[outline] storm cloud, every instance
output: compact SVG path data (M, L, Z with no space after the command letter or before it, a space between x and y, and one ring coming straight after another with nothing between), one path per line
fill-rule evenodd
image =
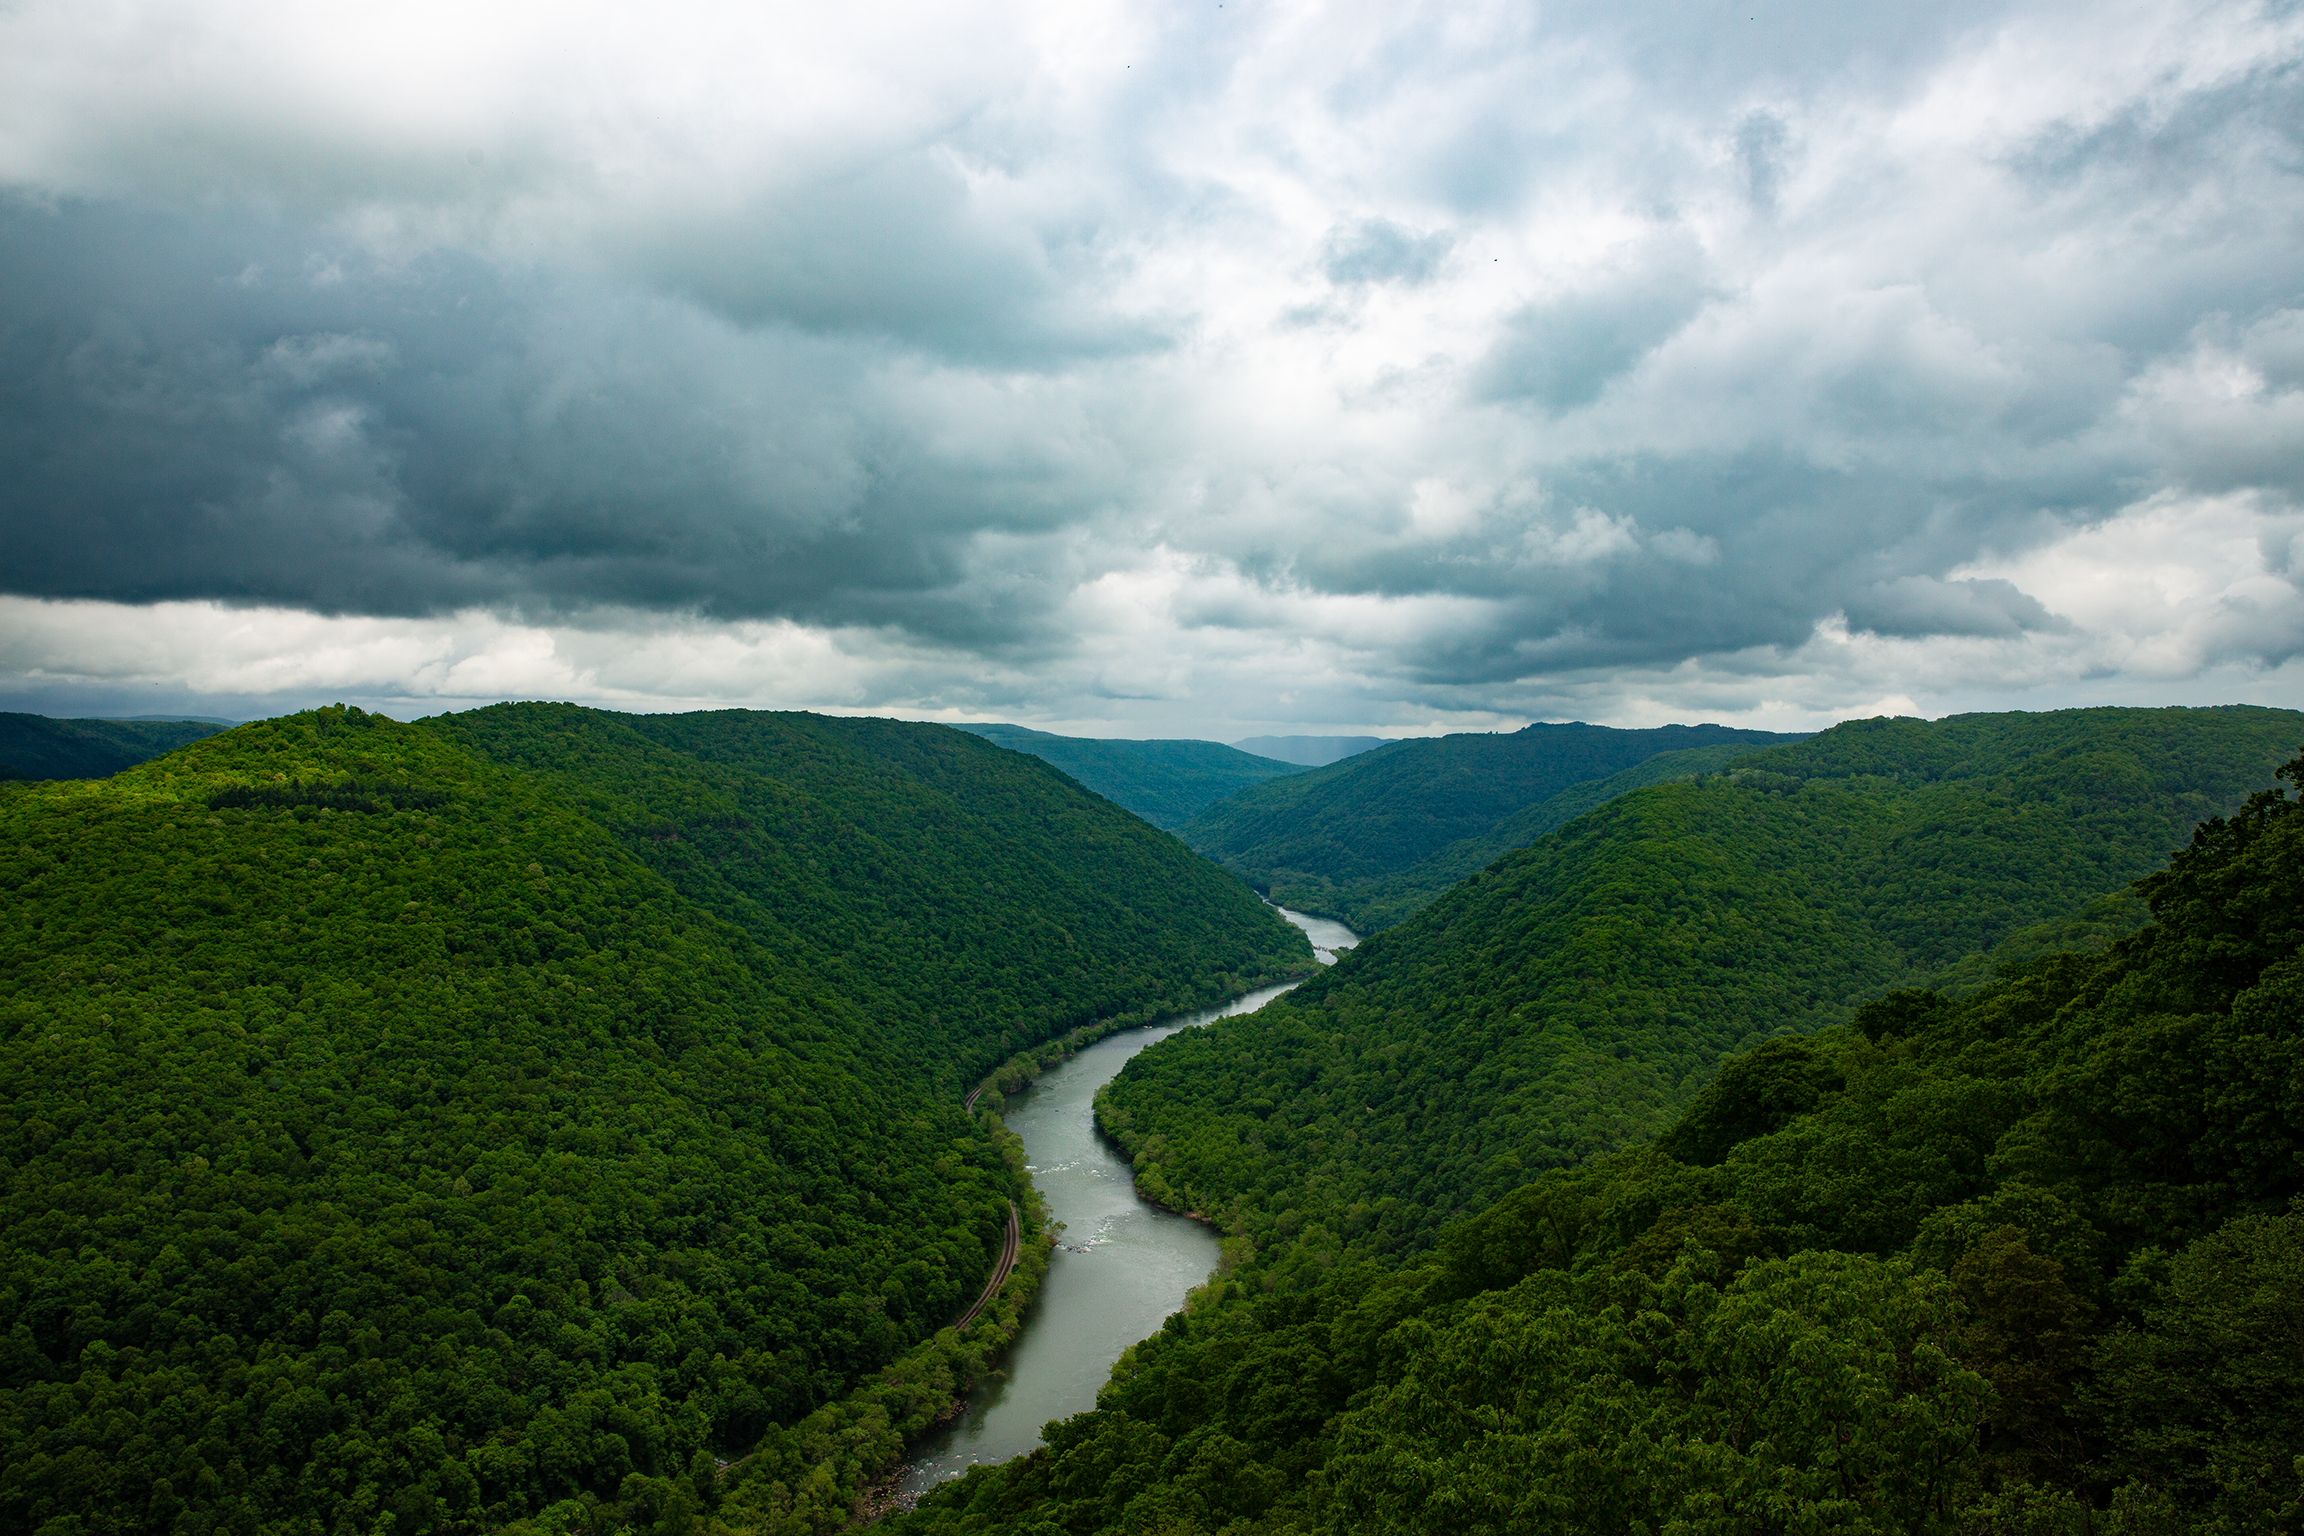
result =
M1561 717L1816 720L1856 710L2146 697L2179 683L2293 702L2304 588L2304 18L2267 5L1786 7L1761 15L1622 7L892 7L771 20L707 6L651 13L430 6L352 17L257 1L83 9L37 0L0 20L0 688L20 700L338 696L428 705L530 691L625 702L811 704L1197 734L1295 724L1427 728Z

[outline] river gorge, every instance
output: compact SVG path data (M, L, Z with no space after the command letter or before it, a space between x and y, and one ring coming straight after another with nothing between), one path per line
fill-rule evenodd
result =
M1218 1234L1204 1223L1161 1209L1135 1193L1130 1165L1094 1127L1093 1096L1135 1054L1182 1029L1255 1010L1290 987L1265 987L1215 1008L1106 1038L1051 1069L1001 1105L1004 1121L1023 1142L1033 1180L1060 1226L1049 1272L1000 1373L972 1394L957 1417L934 1430L916 1446L898 1491L909 1499L970 1468L1027 1453L1039 1444L1042 1425L1088 1410L1120 1353L1155 1330L1211 1272L1218 1259ZM1345 925L1281 908L1282 915L1306 933L1323 964L1359 941Z

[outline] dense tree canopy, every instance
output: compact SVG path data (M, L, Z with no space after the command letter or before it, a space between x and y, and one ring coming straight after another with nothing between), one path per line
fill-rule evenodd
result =
M837 724L787 821L753 824L766 781L693 766L751 751L742 720L659 724L694 749L651 760L652 741L586 712L512 711L506 734L557 770L536 773L468 749L475 734L334 709L234 729L113 778L0 789L0 1528L67 1532L477 1531L574 1510L593 1528L684 1521L721 1498L800 1530L845 1521L848 1494L980 1362L939 1331L976 1295L1004 1241L1010 1202L1033 1209L1014 1147L960 1111L958 1085L1076 1013L1202 996L1235 966L1286 962L1302 942L1226 876L1037 763L940 728ZM880 887L931 888L962 873L930 845L941 831L977 861L964 888L842 907L848 873L833 870L796 900L812 929L689 898L644 857L697 828L783 868L849 857ZM933 942L939 921L1042 945L1057 922L1096 988L1034 1012L1039 975L996 944L965 969L899 961ZM894 1022L882 1007L909 983L948 988L944 1006ZM860 953L895 968L866 989L838 964ZM1044 911L1057 876L1105 899ZM876 741L877 780L833 748ZM767 902L774 880L739 871L728 888ZM712 1469L759 1446L739 1478ZM775 722L805 750L808 721Z
M1578 724L1535 724L1511 734L1464 734L1394 742L1351 758L1237 793L1191 818L1178 835L1286 906L1332 915L1367 931L1404 916L1495 857L1597 803L1564 803L1552 821L1539 808L1571 787L1609 778L1659 755L1719 748L1753 750L1799 737L1712 725L1627 730Z
M2304 805L2276 790L2209 824L2142 889L2154 922L2102 951L2036 957L1963 1000L1909 988L1878 999L1819 1036L1772 1041L1725 1071L1661 1140L1525 1183L1402 1268L1349 1260L1316 1239L1276 1240L1122 1361L1094 1411L1051 1427L1042 1451L950 1483L893 1526L897 1536L1165 1531L1442 1533L1841 1530L1905 1534L2291 1531L2304 1505L2304 895ZM2304 757L2283 773L2304 788Z
M777 956L826 979L874 1019L873 1055L961 1091L1013 1053L1087 1023L1183 1011L1313 967L1309 944L1244 887L1164 833L1086 793L1046 763L947 728L892 721L746 711L632 717L563 705L499 705L430 722L425 727L550 786L689 898L740 927Z
M0 781L102 778L225 728L216 722L189 720L56 719L21 713L0 713Z
M1545 1168L1572 1165L1659 1131L1725 1057L1772 1035L1822 1029L1871 996L1925 982L2006 941L2124 931L2133 902L2090 905L2156 866L2198 820L2238 805L2304 738L2304 714L2260 709L2116 710L1858 722L1739 761L1733 772L1634 790L1499 862L1410 921L1366 941L1330 971L1252 1016L1180 1034L1132 1061L1101 1101L1106 1126L1138 1156L1141 1182L1162 1199L1285 1237L1315 1227L1346 1247L1380 1253L1424 1245L1443 1222L1478 1209Z
M1173 831L1211 804L1245 788L1303 771L1301 766L1209 741L1096 739L1067 737L1005 723L958 727L1003 746L1044 759L1090 789L1157 826Z
M1322 882L1300 875L1276 887L1278 900L1336 917L1364 935L1380 931L1413 916L1457 884L1476 875L1493 862L1633 789L1714 773L1757 750L1751 742L1738 741L1662 752L1605 777L1581 781L1515 812L1485 830L1451 844L1405 868L1360 879Z

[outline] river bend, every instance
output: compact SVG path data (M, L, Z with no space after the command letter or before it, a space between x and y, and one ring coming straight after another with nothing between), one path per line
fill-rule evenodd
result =
M1090 1409L1114 1362L1129 1345L1151 1334L1211 1272L1218 1258L1218 1235L1206 1225L1163 1210L1135 1194L1130 1166L1094 1128L1093 1096L1131 1057L1177 1030L1260 1007L1289 988L1277 986L1254 991L1223 1006L1108 1037L1053 1068L1001 1106L1005 1123L1023 1142L1033 1181L1062 1227L1048 1273L998 1377L977 1388L958 1417L923 1437L902 1479L899 1493L913 1498L975 1464L1000 1462L1036 1448L1043 1424ZM1322 964L1358 940L1344 925L1282 909L1282 915L1307 933Z

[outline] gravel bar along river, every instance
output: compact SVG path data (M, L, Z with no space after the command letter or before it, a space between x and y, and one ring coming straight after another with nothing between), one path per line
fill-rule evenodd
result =
M1154 1332L1210 1274L1218 1258L1218 1236L1209 1226L1157 1208L1134 1193L1131 1168L1094 1128L1093 1096L1133 1055L1182 1028L1254 1010L1288 988L1263 988L1217 1008L1108 1037L1053 1068L1002 1104L1003 1120L1023 1143L1034 1181L1063 1228L1047 1276L999 1377L978 1388L958 1417L922 1438L900 1483L899 1497L914 1498L973 1465L1003 1461L1036 1448L1043 1424L1088 1410L1122 1350ZM1323 964L1358 941L1346 926L1282 909L1283 916L1306 932Z

